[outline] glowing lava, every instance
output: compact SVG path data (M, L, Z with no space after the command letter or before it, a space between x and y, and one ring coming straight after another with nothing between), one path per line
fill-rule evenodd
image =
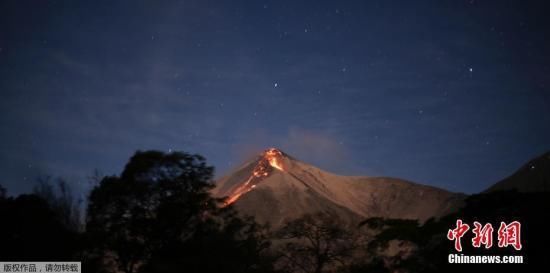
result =
M252 190L259 183L266 177L270 175L274 169L285 172L283 164L283 153L275 148L270 148L263 153L261 158L258 163L253 170L252 174L247 180L247 181L240 185L236 188L229 194L228 198L225 202L224 207L234 202L240 198L244 194Z
M285 171L284 170L282 163L282 152L274 148L269 148L264 154L264 158L266 158L271 166L281 171Z

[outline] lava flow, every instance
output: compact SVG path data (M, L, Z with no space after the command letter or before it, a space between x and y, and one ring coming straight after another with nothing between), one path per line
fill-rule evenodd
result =
M284 172L283 159L283 153L277 149L273 148L270 148L263 153L261 158L258 163L253 170L251 175L246 182L234 189L229 196L224 205L226 206L234 202L238 199L244 194L252 190L259 183L266 177L270 175L274 169Z
M267 159L270 165L271 166L281 171L285 171L284 170L282 163L282 152L274 148L272 148L267 150L264 154L264 158Z

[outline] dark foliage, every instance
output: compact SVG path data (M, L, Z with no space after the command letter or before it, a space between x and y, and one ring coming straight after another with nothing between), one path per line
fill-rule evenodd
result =
M275 268L284 272L427 272L530 271L545 264L546 247L550 242L546 232L546 212L550 210L550 192L526 193L514 191L497 191L473 195L467 198L465 206L455 213L439 219L431 219L422 224L412 220L372 218L364 221L354 228L343 226L336 216L326 214L308 215L290 222L272 236L265 226L258 225L253 218L240 217L231 206L223 206L223 200L211 197L213 170L201 156L182 153L136 152L119 176L102 177L89 196L85 229L79 228L77 202L64 183L59 183L57 190L49 182L40 184L33 194L10 197L0 185L0 260L9 261L83 261L83 272L134 272L138 273L205 272L275 272ZM446 239L447 230L454 228L457 218L472 226L473 222L491 223L496 230L501 221L508 223L516 220L522 223L522 251L517 251L511 248L478 249L471 246L472 231L462 238L463 253L467 255L524 255L524 265L482 265L448 264L448 255L455 252L452 241ZM408 251L391 256L382 253L394 242ZM272 246L270 239L275 239Z
M50 207L47 201L39 196L33 194L27 195L21 195L15 198L10 197L6 197L5 190L0 190L0 217L1 221L0 228L0 261L53 261L62 260L66 261L79 259L78 254L79 237L77 233L63 224L55 210Z
M38 196L45 200L55 213L57 218L61 221L64 226L73 231L77 232L82 230L81 207L83 200L75 196L67 181L65 179L61 178L54 179L48 176L38 178L37 183L33 190L33 194Z
M361 223L381 230L369 246L376 248L385 246L391 240L409 241L418 247L414 254L404 259L395 258L385 265L388 269L409 272L480 272L484 270L514 271L521 270L529 271L534 268L545 265L545 252L550 240L546 233L546 221L545 212L550 209L550 193L521 193L514 191L500 191L474 195L467 198L465 207L453 214L438 220L432 219L420 226L413 221L401 220L369 219ZM446 239L447 230L454 228L457 219L461 219L473 228L472 223L477 221L483 224L491 223L495 229L494 238L494 244L491 249L479 248L474 248L471 243L473 235L470 231L462 238L463 254L468 255L524 255L524 264L494 264L490 265L470 264L448 264L448 255L455 252L453 242ZM496 248L497 237L496 232L501 221L508 223L516 220L522 223L521 241L524 247L519 251L512 248ZM366 270L354 272L370 272Z
M83 272L181 272L183 268L187 272L271 272L273 261L266 251L269 246L266 227L258 225L252 218L239 217L231 206L222 206L223 200L214 198L209 194L212 187L213 168L207 165L201 156L182 153L167 153L150 151L136 153L130 160L120 176L103 177L90 193L85 228L78 228L79 221L78 200L73 197L66 183L60 180L56 188L50 183L52 179L41 179L32 195L22 195L16 198L7 197L5 189L0 186L0 216L2 220L0 227L0 260L10 261L67 261L74 260L83 261Z
M281 257L279 262L282 269L289 272L320 273L329 270L334 270L345 265L352 257L352 253L356 246L352 233L343 226L341 221L339 221L337 216L324 213L319 213L314 215L306 215L288 223L277 233L277 239L281 241L282 246L279 250Z
M220 207L223 201L211 197L209 191L213 186L211 182L213 171L200 156L183 153L165 153L154 151L136 153L131 159L120 176L105 177L90 195L87 219L87 236L91 246L90 257L95 257L93 261L102 263L99 267L113 266L124 272L180 272L183 267L188 272L260 272L269 270L269 263L264 263L260 254L268 245L262 234L262 228L251 219L240 219L231 207Z

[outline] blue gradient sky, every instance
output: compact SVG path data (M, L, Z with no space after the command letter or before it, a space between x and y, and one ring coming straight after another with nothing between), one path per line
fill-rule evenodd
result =
M105 174L118 174L131 154L138 149L180 150L203 154L221 175L236 167L253 154L271 146L277 146L297 158L338 174L398 177L451 190L470 193L479 191L510 174L530 159L550 149L550 57L548 4L540 1L299 1L146 1L29 1L0 2L0 171L3 175L0 181L11 193L30 191L37 176L46 174L67 177L76 189L86 189L85 179L96 168Z

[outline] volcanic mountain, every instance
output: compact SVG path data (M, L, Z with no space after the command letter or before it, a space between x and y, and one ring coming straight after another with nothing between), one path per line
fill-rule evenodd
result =
M278 227L288 221L307 214L323 212L338 216L345 222L355 222L371 217L378 217L408 219L417 219L422 222L432 217L442 216L460 207L465 195L453 193L433 187L417 184L396 178L380 177L343 176L330 173L300 161L275 148L270 148L232 173L219 179L213 192L215 196L222 197L227 196L226 205L233 204L242 214L254 216L260 223L269 223L274 227Z
M516 190L520 192L546 192L550 191L550 152L546 152L524 165L512 175L495 184L486 190L486 192L490 192L506 190Z

